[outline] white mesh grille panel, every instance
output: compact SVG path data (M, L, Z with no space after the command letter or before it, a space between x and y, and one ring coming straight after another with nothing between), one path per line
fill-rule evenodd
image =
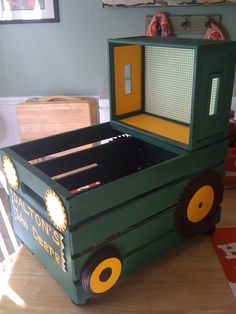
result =
M190 122L192 95L194 60L195 53L193 49L172 48L166 47L159 47L145 46L145 111L156 115L161 116L189 124Z
M210 102L209 115L214 115L216 112L216 108L218 95L219 81L220 81L219 77L216 77L212 79L211 93Z

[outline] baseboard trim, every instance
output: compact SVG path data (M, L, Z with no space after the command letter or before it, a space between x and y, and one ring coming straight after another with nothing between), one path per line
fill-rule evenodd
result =
M41 96L15 96L13 97L0 97L0 106L3 105L16 105L25 102L27 99L32 98L39 97L43 97ZM98 99L101 97L97 95L74 95L72 96L85 97L92 97L96 99L98 102Z
M20 96L18 97L0 97L0 105L15 105L23 102L32 96Z

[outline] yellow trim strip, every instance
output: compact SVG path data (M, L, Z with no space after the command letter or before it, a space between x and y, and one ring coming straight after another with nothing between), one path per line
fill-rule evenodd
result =
M145 114L139 114L141 115L136 115L128 118L122 119L121 122L123 122L134 127L140 128L141 129L176 141L185 144L189 145L190 129L188 126L181 125L177 123L169 121L149 115Z

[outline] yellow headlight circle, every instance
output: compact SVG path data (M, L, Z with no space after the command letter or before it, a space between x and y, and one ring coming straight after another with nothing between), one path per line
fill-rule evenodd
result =
M2 161L3 169L6 179L8 183L12 189L17 190L19 187L19 182L17 172L13 162L8 156L3 156Z
M67 228L67 222L66 211L60 198L54 191L50 189L46 191L45 196L45 200L46 208L50 218L54 225L59 231L64 232Z

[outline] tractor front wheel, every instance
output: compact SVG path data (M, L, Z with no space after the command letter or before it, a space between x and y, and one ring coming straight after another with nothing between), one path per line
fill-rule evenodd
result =
M110 247L102 249L93 255L91 257L83 269L81 277L81 281L83 289L86 293L95 294L101 294L106 292L112 288L116 284L120 277L122 270L122 260L119 252L116 248Z

